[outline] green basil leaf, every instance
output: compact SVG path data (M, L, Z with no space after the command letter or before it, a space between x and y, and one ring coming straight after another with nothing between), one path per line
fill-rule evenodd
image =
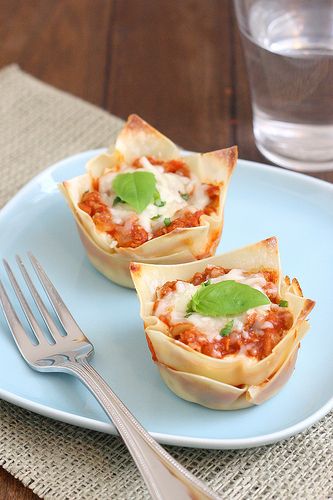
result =
M288 306L288 301L286 300L280 300L279 305L281 307L287 308Z
M170 226L171 222L171 219L167 217L167 218L164 219L164 224L166 227Z
M187 303L186 313L185 317L187 318L188 317L195 312L195 311L192 306L192 302L194 295L188 304ZM206 284L211 284L207 282L211 280L207 280L206 282L201 283L201 284L197 292L196 293L201 289L205 288Z
M193 311L205 316L210 316L214 317L223 316L235 316L241 314L249 309L263 305L270 304L270 301L266 295L251 286L239 283L233 280L226 280L218 283L201 286L193 296L188 307Z
M133 208L137 213L141 213L149 204L153 202L156 189L156 178L151 172L139 171L131 173L118 174L113 181L112 187L117 196Z
M187 193L183 193L179 192L180 196L186 201L190 200L189 199L189 196L191 196Z
M220 334L222 336L228 336L231 332L233 328L234 322L234 320L231 320L227 322L225 326L221 329Z
M192 299L188 304L186 310L185 318L188 318L192 313L193 315L194 310L192 308Z

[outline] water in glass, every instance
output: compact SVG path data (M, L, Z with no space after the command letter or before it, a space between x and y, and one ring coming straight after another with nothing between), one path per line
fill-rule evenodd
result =
M333 169L333 3L329 1L266 1L259 0L248 3L247 23L242 22L240 10L236 9L242 35L251 87L254 121L254 130L257 146L267 158L280 165L298 170L309 171ZM330 3L332 8L327 8Z

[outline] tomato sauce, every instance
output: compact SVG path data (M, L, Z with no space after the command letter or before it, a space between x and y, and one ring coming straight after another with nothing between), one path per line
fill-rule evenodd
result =
M207 191L206 192L210 200L209 204L205 207L204 212L205 214L210 215L213 213L217 213L219 207L220 201L220 186L211 185L207 187Z
M244 326L243 331L248 333L245 338L241 333L234 332L227 336L210 340L192 324L186 323L174 325L168 325L170 329L170 333L173 338L187 345L198 352L216 358L222 358L227 355L235 354L239 353L241 349L247 355L260 360L268 356L276 345L281 341L287 331L291 328L293 320L291 313L285 309L276 307L269 312L267 320L272 323L272 327L259 332L254 328L255 318L250 319ZM164 316L160 318L163 322L168 322L169 318ZM183 326L183 328L178 327Z
M112 218L112 216L107 205L103 202L99 193L95 191L84 193L78 206L92 217L97 229L111 235L117 242L120 247L130 247L135 248L145 243L148 239L148 234L137 222L137 218L134 216L130 224L115 224Z
M176 290L177 280L175 281L167 281L163 286L159 288L158 292L158 296L160 300L161 299L171 292L175 291Z
M228 273L231 270L227 269L222 268L224 267L218 266L210 266L212 267L208 267L202 272L196 272L190 281L193 285L197 286L211 278L216 278L223 275Z
M163 226L159 228L154 232L153 236L156 237L169 233L174 230L178 228L183 228L196 227L200 225L200 218L204 211L200 210L193 213L189 211L185 211L184 214L174 220L167 226Z
M114 223L111 212L107 204L104 203L99 192L99 179L94 179L92 183L92 191L84 193L77 206L91 216L98 230L110 234L117 242L119 247L130 247L135 248L141 245L150 239L148 233L138 222L138 219L134 214L131 220L121 224ZM196 227L200 225L200 217L204 214L208 214L218 211L220 191L218 186L207 186L207 193L210 200L209 204L202 210L198 210L194 213L185 209L180 216L171 221L168 226L164 225L160 227L153 233L152 238L158 237L169 233L178 228L185 228ZM165 172L190 177L190 171L186 163L180 160L174 160L164 161L148 156L147 158L152 165L162 166ZM139 157L131 165L137 168L142 168Z
M147 156L148 161L154 166L159 166L163 167L164 171L167 173L174 173L181 176L190 177L190 171L188 167L184 161L176 159L167 161L160 160L150 156ZM132 165L136 168L142 168L140 161L140 157L134 160Z
M210 340L191 323L187 322L172 324L170 314L160 315L159 319L168 326L170 335L176 340L185 344L196 351L209 356L220 359L227 355L236 354L241 351L248 356L256 358L258 361L268 356L292 326L293 322L293 316L287 308L277 306L279 300L276 290L271 299L272 304L261 324L266 323L265 328L261 329L258 325L256 312L249 314L241 332L235 330L228 335ZM195 273L189 282L196 286L212 278L216 278L231 271L220 266L211 266L200 272ZM160 300L170 293L176 291L177 280L167 282L156 291L157 299L154 304L153 313L155 312ZM260 273L268 280L266 285L268 289L276 288L277 276L276 271L264 270Z

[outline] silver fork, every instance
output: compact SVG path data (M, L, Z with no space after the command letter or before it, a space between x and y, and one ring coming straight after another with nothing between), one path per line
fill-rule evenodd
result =
M84 334L74 319L37 259L29 252L29 257L33 267L64 330L63 334L54 321L19 256L15 257L24 279L49 331L54 343L50 344L31 309L7 261L3 261L9 278L33 333L35 338L34 343L25 330L16 313L0 280L0 301L8 324L18 348L26 361L33 369L43 372L64 372L79 378L95 397L114 424L132 456L144 480L152 498L160 500L211 499L218 500L219 497L181 465L159 445L141 425L103 379L89 363L88 359L94 351L93 345Z

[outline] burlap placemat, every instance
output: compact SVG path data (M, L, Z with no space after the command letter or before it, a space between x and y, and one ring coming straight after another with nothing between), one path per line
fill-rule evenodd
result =
M78 428L42 417L4 402L0 402L0 464L42 498L76 500L137 499L148 498L143 483L120 438ZM69 95L51 88L22 72L14 65L0 71L0 124L1 178L7 181L0 184L0 205L4 204L26 181L46 166L70 154L93 148L108 145L121 125L120 120L97 108ZM279 444L255 449L227 451L212 451L169 447L172 454L184 465L204 480L225 499L324 499L333 498L333 448L332 444L333 412L308 431Z

